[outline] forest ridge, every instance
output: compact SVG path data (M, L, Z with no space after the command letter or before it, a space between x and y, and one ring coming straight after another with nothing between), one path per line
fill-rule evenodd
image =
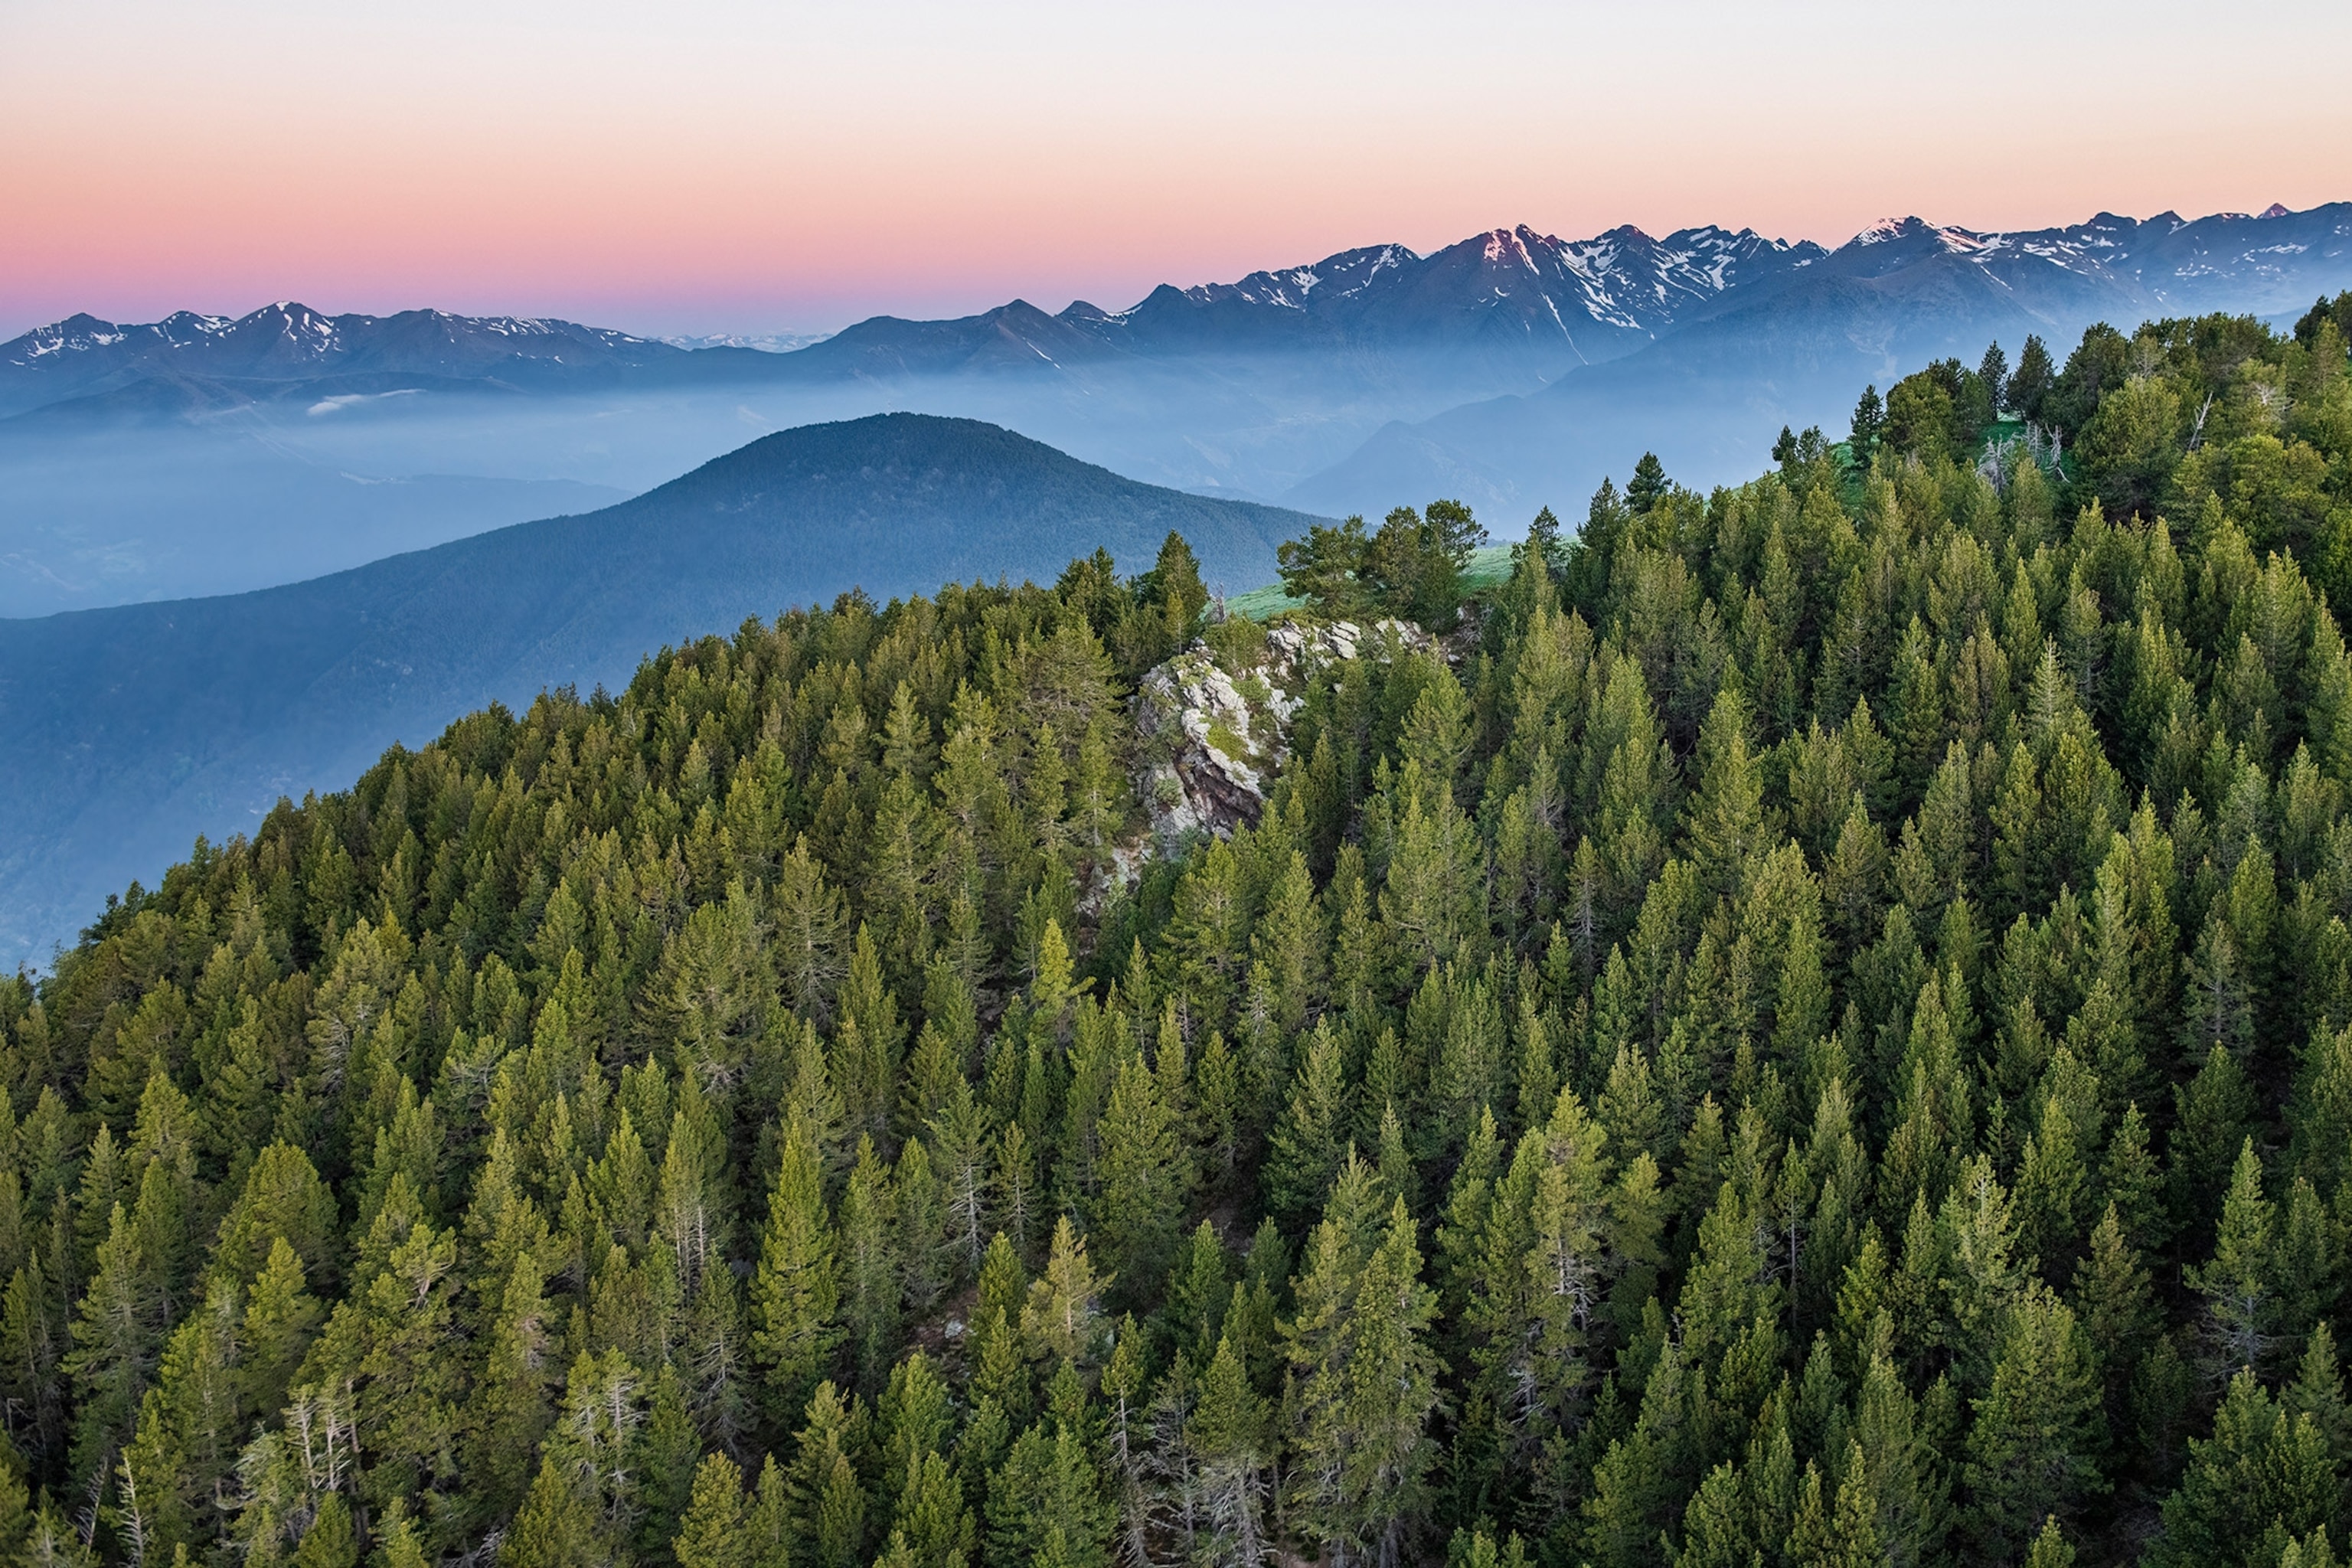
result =
M2352 1524L2352 1427L2336 1335L2352 1266L2352 674L2334 605L2352 592L2352 295L2281 333L2217 316L1939 364L1862 400L1846 440L1787 434L1762 477L1700 496L1645 458L1568 540L1547 511L1490 588L1464 577L1480 525L1454 502L1312 531L1281 553L1304 616L1417 620L1436 644L1375 636L1304 680L1264 816L1231 836L1144 856L1132 689L1192 639L1264 698L1265 629L1216 614L1181 538L1133 579L1097 552L1055 582L793 612L649 658L625 690L484 711L114 901L47 975L0 984L0 1553L28 1568L247 1563L256 1568L1139 1568L1156 1563L1733 1568L1962 1563L2333 1565Z

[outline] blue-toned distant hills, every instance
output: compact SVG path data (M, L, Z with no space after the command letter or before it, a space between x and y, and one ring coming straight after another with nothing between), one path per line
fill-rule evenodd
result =
M1655 237L1625 226L1580 241L1501 228L1423 256L1399 244L1368 247L1220 284L1160 288L1123 310L1081 301L1051 314L1022 300L951 321L877 317L789 353L728 345L692 349L568 322L431 312L329 316L285 303L236 320L189 315L128 326L79 316L0 345L0 615L264 586L649 487L763 432L900 408L986 419L1150 483L1341 513L1454 493L1515 521L1544 503L1572 516L1598 480L1654 445L1676 477L1701 483L1744 475L1783 423L1840 427L1860 382L1886 382L1946 353L1975 361L1988 341L2071 342L2085 324L2220 310L2277 316L2352 285L2352 203L2294 212L2093 220L2042 231L1990 234L1906 219L1877 225L1834 249L1707 226Z
M1130 309L1112 311L1081 300L1053 315L1019 300L973 317L931 321L877 316L789 354L726 346L694 349L564 321L413 310L384 317L324 314L285 301L236 319L180 313L156 323L122 325L79 315L0 344L0 416L162 384L123 402L144 411L379 390L382 376L547 390L608 384L761 380L796 384L982 373L1044 376L1107 363L1283 354L1366 354L1483 360L1488 374L1543 377L1622 357L1697 323L1742 319L1769 300L1797 312L1835 311L1848 284L1865 283L1954 326L2034 321L2057 330L2095 318L2295 310L2340 286L2352 259L2352 202L2305 210L2138 220L2105 214L2075 226L2015 233L1973 231L1906 218L1878 223L1834 250L1704 226L1656 239L1630 226L1572 242L1521 226L1475 236L1424 257L1399 245L1370 246L1224 284L1158 288Z
M970 421L900 414L789 431L755 441L648 493L603 510L514 526L313 580L247 594L120 606L0 624L0 958L37 960L134 877L154 877L204 832L217 839L248 828L280 794L342 786L394 740L420 745L457 717L495 700L520 705L550 685L621 684L651 650L860 588L879 601L972 579L1054 579L1072 558L1106 547L1128 572L1143 570L1171 530L1191 541L1208 583L1246 589L1273 577L1275 546L1315 520L1276 509L1184 494L1129 480L1003 429Z

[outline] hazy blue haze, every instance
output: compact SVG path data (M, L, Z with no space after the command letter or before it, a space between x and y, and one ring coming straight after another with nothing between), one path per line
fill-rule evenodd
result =
M1857 388L2000 339L2013 354L2030 331L2063 346L2091 321L2222 309L2275 314L2352 284L2352 205L2297 214L2090 222L2032 234L1987 236L1911 222L1869 232L1832 253L1711 228L1654 238L1627 228L1570 242L1522 228L1476 236L1426 257L1383 245L1192 289L1163 288L1124 311L1080 303L1052 315L1020 301L958 321L875 319L794 353L681 349L566 324L445 317L324 318L280 306L232 324L184 316L149 330L89 321L1 349L0 616L262 587L641 491L766 431L896 409L984 418L1147 482L1339 514L1458 495L1514 530L1543 504L1573 518L1597 482L1654 447L1679 479L1704 485L1744 476L1783 424L1840 429Z
M761 439L631 501L587 515L522 524L311 581L231 596L133 605L0 624L0 961L41 960L134 877L154 878L203 832L217 839L249 829L279 795L342 787L390 743L423 744L457 717L495 700L520 706L549 686L620 686L651 650L863 588L879 600L976 579L1054 579L1072 558L1105 547L1127 573L1145 569L1170 531L1191 540L1210 582L1259 583L1273 576L1275 546L1314 521L1298 513L1142 486L991 425L899 415L795 430Z

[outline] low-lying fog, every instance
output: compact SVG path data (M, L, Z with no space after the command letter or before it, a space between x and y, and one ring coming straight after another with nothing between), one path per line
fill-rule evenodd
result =
M1473 462L1430 450L1404 427L1496 392L1493 382L1396 365L1335 367L1323 361L912 381L632 388L561 395L422 389L364 397L284 398L191 417L122 419L65 407L0 422L0 616L28 616L100 605L242 591L314 576L515 522L596 509L656 486L761 436L793 426L899 409L990 419L1134 479L1207 494L1374 513L1444 492L1508 510L1494 519L1498 532L1517 532L1539 503L1572 516L1603 470L1626 471L1639 452L1580 454L1549 435L1527 484L1487 452ZM1760 465L1780 416L1759 410L1719 476L1727 479ZM1412 460L1347 465L1383 428Z
M291 386L274 398L202 415L123 416L93 399L0 421L0 617L239 591L305 579L519 521L594 510L655 487L762 436L791 426L897 410L968 416L997 423L1128 477L1177 489L1342 516L1452 496L1472 503L1497 537L1516 537L1540 506L1574 524L1604 474L1624 479L1643 449L1655 448L1675 479L1701 486L1743 480L1762 468L1780 426L1819 423L1835 439L1865 377L1885 384L1936 353L1982 351L1981 329L1970 321L1869 347L1824 331L1798 343L1702 326L1630 357L1573 370L1549 384L1499 358L1336 353L1136 360L920 379L785 381L722 384L633 384L556 394L449 383L326 398Z

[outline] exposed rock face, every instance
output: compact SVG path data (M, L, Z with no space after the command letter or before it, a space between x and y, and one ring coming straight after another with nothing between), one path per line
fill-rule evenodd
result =
M1290 722L1317 668L1361 655L1387 658L1435 646L1428 634L1405 623L1386 619L1368 628L1346 621L1319 626L1287 620L1268 628L1264 658L1234 673L1223 667L1205 641L1197 641L1143 678L1135 699L1138 730L1145 743L1137 783L1150 818L1152 838L1163 852L1173 852L1196 833L1229 837L1238 826L1255 825L1264 808L1267 784L1288 752Z

